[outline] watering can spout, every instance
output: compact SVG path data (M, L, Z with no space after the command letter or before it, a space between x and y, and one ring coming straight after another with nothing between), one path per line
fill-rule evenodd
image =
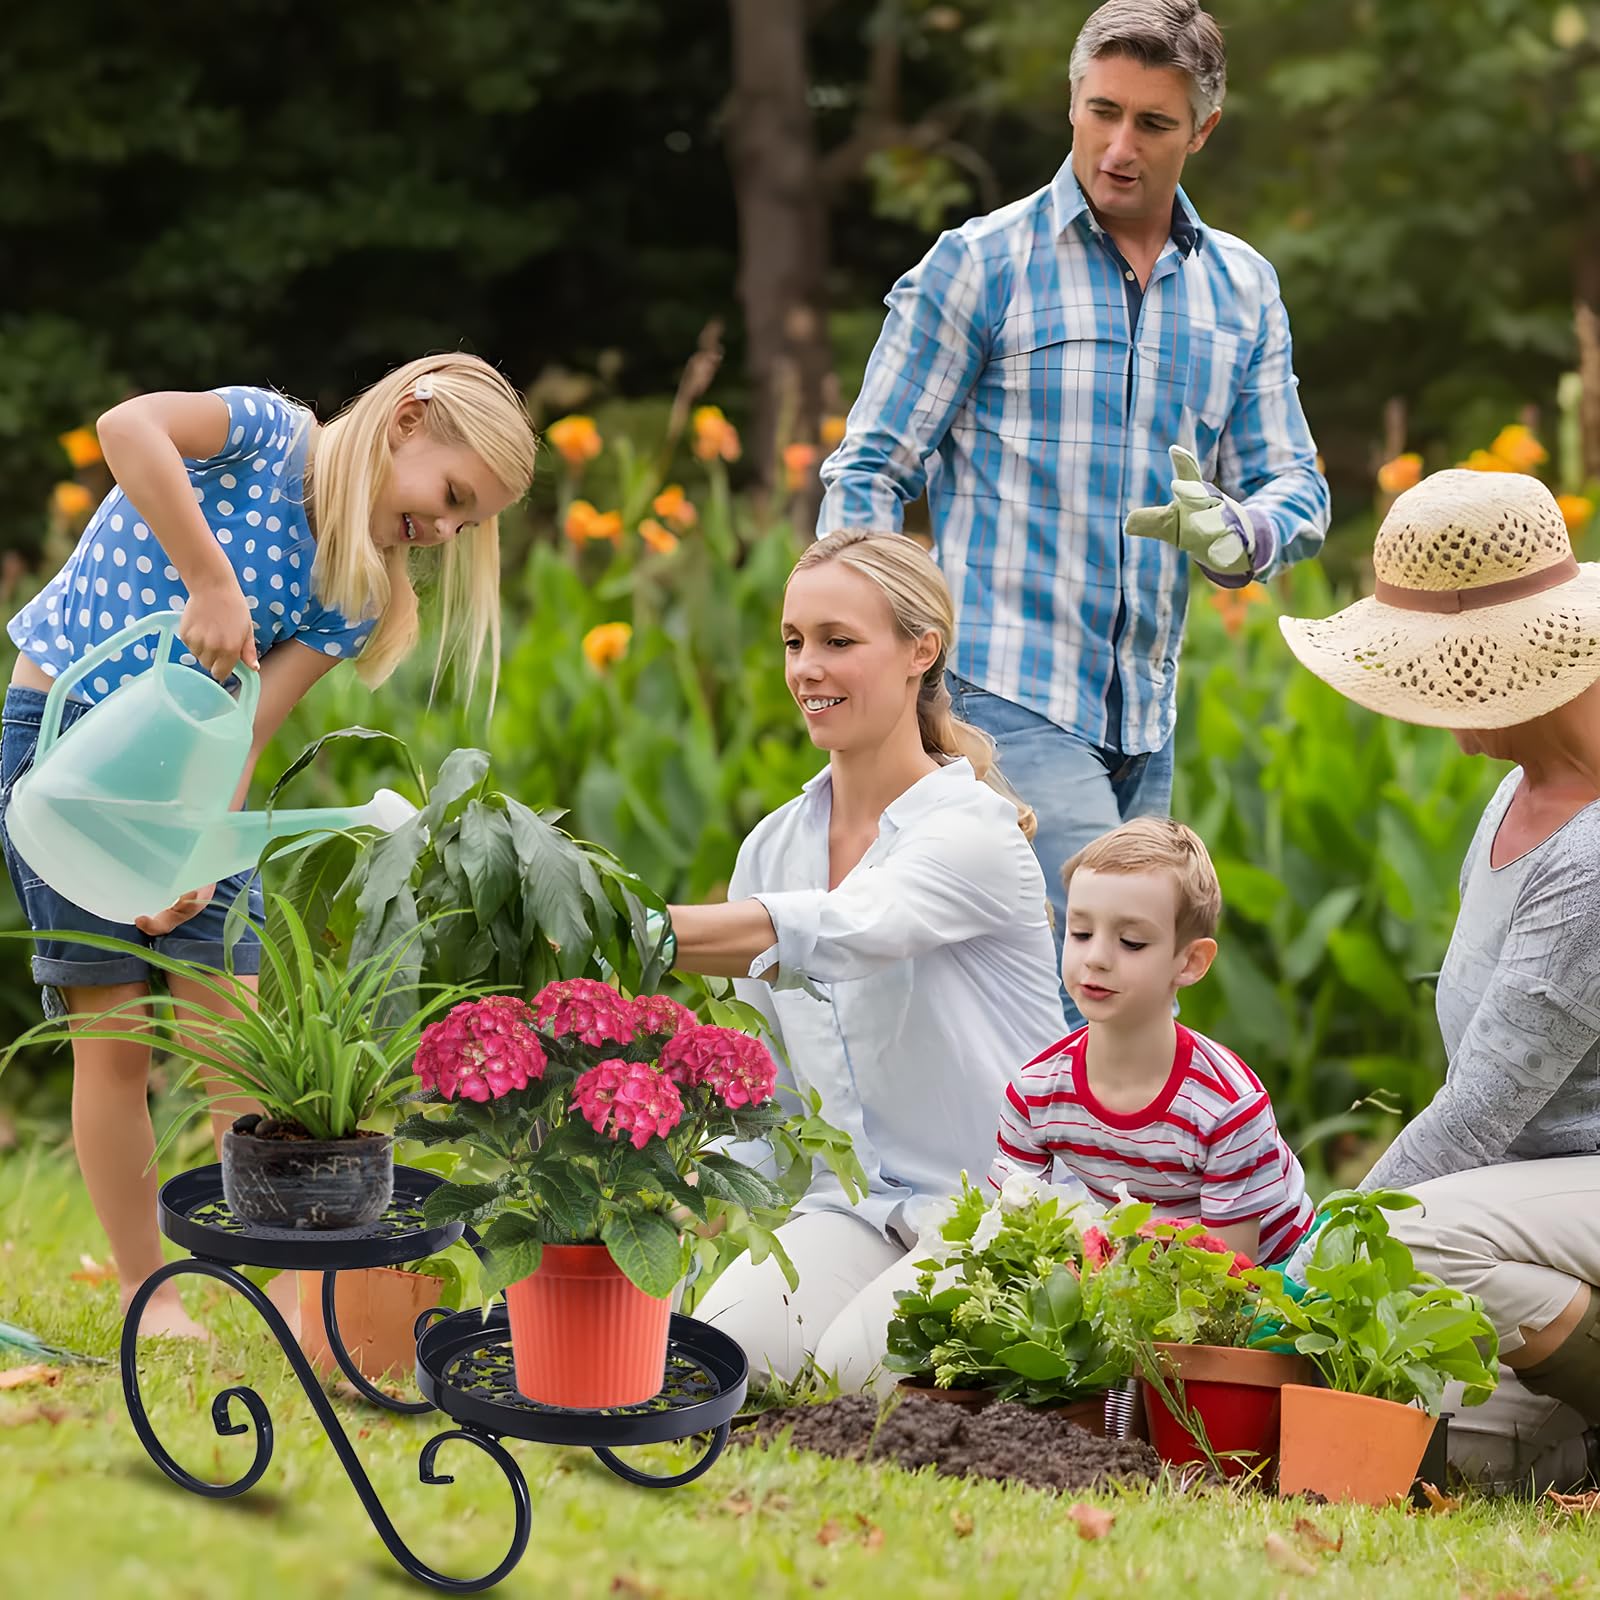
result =
M416 813L414 806L392 790L380 790L369 803L354 808L320 808L230 812L210 822L183 872L197 885L220 880L253 867L271 841L304 834L303 844L313 843L318 835L349 828L372 827L391 832Z

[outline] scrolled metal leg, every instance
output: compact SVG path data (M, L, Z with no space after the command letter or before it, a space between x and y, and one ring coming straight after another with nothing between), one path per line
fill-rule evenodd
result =
M428 1401L408 1402L391 1398L367 1380L348 1353L337 1326L336 1303L337 1270L327 1270L322 1274L321 1305L325 1333L330 1350L345 1377L364 1399L391 1412L407 1415L419 1415L435 1409Z
M137 1326L145 1305L162 1283L184 1272L213 1277L241 1294L257 1312L278 1341L380 1538L396 1561L410 1576L449 1593L472 1593L499 1583L516 1565L525 1551L531 1528L531 1501L520 1467L494 1436L472 1428L453 1429L425 1441L419 1459L419 1480L427 1484L449 1483L452 1478L435 1472L434 1466L440 1446L453 1439L464 1439L490 1457L504 1474L513 1496L515 1519L510 1547L498 1565L482 1577L462 1579L439 1574L420 1560L400 1537L376 1493L317 1377L278 1311L261 1291L233 1267L199 1257L169 1262L143 1283L131 1302L124 1323L120 1351L125 1398L137 1434L154 1461L180 1487L209 1498L226 1498L242 1494L258 1481L271 1459L273 1436L271 1420L260 1394L246 1386L229 1387L212 1402L212 1422L219 1434L234 1435L248 1431L249 1424L233 1419L233 1401L241 1401L256 1429L255 1457L242 1477L226 1484L210 1484L187 1473L159 1442L143 1406L137 1370Z
M669 1476L662 1476L645 1473L621 1460L613 1451L605 1447L594 1447L594 1454L614 1473L628 1482L644 1487L669 1488L685 1485L702 1476L720 1456L730 1436L731 1422L723 1422L712 1432L706 1453L685 1471Z

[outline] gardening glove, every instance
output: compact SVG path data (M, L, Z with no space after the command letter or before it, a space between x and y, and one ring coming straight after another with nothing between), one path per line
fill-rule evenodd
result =
M1141 508L1128 513L1124 529L1129 537L1154 537L1174 545L1214 575L1247 578L1252 572L1250 524L1243 508L1202 477L1196 456L1181 446L1173 445L1168 451L1175 475L1171 485L1173 499L1166 505Z

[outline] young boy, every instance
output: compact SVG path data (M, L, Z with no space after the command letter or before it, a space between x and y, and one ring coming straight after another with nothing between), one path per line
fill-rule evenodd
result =
M988 1179L996 1189L1014 1172L1047 1179L1055 1162L1107 1207L1116 1202L1118 1186L1154 1205L1157 1216L1201 1223L1233 1250L1268 1265L1289 1257L1314 1220L1300 1165L1279 1134L1268 1095L1251 1070L1228 1049L1174 1021L1176 992L1202 979L1218 951L1214 936L1221 906L1219 883L1203 842L1184 824L1141 817L1091 842L1064 866L1068 910L1061 977L1087 1024L1020 1069L1002 1102L997 1154Z

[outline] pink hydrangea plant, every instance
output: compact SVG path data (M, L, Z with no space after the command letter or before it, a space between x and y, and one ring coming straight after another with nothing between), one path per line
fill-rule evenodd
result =
M613 987L597 980L577 978L549 983L533 998L532 1009L538 1024L556 1038L573 1037L585 1044L597 1047L605 1043L628 1044L634 1038L637 1027L633 1006Z
M675 1083L690 1086L709 1085L728 1108L760 1104L771 1098L775 1087L777 1069L771 1053L760 1040L733 1029L709 1025L699 1025L677 1032L662 1049L660 1060L662 1073Z
M637 1035L672 1036L684 1030L698 1025L698 1019L690 1009L667 995L645 995L637 997L631 1002Z
M646 1064L609 1059L579 1075L575 1083L572 1105L598 1134L609 1131L612 1140L626 1133L635 1149L641 1149L653 1137L665 1137L678 1125L684 1111L677 1085Z
M491 996L455 1006L445 1017L423 1029L414 1067L424 1087L437 1091L445 1100L464 1099L486 1104L543 1077L547 1056L533 1028L534 1015L526 1003L512 996Z

